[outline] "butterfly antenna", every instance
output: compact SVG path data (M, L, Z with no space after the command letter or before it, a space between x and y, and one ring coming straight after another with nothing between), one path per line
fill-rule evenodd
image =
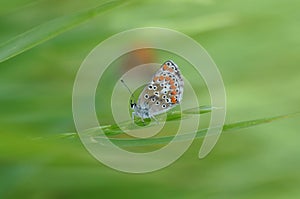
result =
M127 89L131 95L131 99L135 102L135 100L134 96L132 92L126 84L123 79L120 80L121 82Z

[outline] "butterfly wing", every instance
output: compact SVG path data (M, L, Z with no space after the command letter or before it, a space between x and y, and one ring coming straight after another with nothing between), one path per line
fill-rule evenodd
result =
M181 102L183 94L184 82L178 67L174 62L169 60L164 63L158 71L154 74L150 83L146 86L142 92L139 97L138 103L141 107L145 107L149 110L149 115L152 116L160 114L169 110L177 105Z

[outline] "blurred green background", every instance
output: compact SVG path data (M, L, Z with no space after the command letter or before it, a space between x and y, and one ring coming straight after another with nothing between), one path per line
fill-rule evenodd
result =
M148 174L136 175L122 173L111 169L96 161L85 149L77 138L67 139L59 138L62 133L75 132L72 114L72 87L79 66L90 50L103 40L116 33L135 27L156 26L175 29L188 35L200 43L214 59L223 77L226 88L228 109L226 122L232 122L279 115L299 111L300 61L300 2L295 0L257 0L247 1L231 0L227 1L215 0L179 0L149 1L130 1L124 5L113 9L77 27L0 64L0 198L168 198L281 198L300 198L299 117L291 118L252 128L222 134L215 148L206 158L199 160L197 156L202 140L196 140L185 154L172 165L162 170ZM99 5L102 1L91 0L83 1L61 0L3 0L0 7L0 44L38 25L63 15L67 15Z

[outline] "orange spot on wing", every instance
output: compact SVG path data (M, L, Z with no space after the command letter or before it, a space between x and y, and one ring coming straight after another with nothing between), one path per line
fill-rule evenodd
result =
M156 76L156 77L153 78L154 83L155 82L160 78Z
M171 79L169 83L172 85L174 84L174 81L172 80Z
M177 102L176 98L173 96L171 97L171 101L173 104Z
M165 81L170 81L172 79L169 77L164 78L167 80Z
M166 64L163 65L163 70L167 70L168 68Z
M172 95L176 95L177 93L174 89L171 93Z
M173 73L173 69L172 68L168 68L168 71L172 73Z
M172 85L169 87L172 89L176 89L176 86Z
M164 78L164 76L160 76L159 79L161 82Z

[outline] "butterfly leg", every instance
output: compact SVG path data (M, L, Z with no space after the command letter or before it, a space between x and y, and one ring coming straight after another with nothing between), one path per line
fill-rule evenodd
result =
M159 123L159 122L156 117L152 116L150 117L153 118L158 125Z
M135 112L132 112L132 122L134 125L134 118Z
M135 115L140 116L138 115L134 112L132 112L132 122L134 125L134 117ZM140 117L142 121L142 122L145 126L145 123L143 117Z
M143 117L141 117L142 122L145 127L145 123Z

